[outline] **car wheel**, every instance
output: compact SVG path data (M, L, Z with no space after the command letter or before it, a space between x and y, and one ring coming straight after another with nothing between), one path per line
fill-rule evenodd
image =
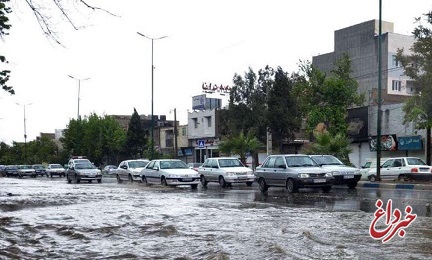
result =
M289 193L293 193L297 191L298 189L295 184L293 179L288 179L286 185L286 189L287 189Z
M133 175L129 174L128 179L131 183L132 182L134 181L132 176Z
M221 187L225 188L227 185L227 184L223 177L221 175L219 178L219 183Z
M204 176L205 175L201 175L200 177L200 181L203 187L207 187L208 182L206 180Z
M259 181L259 188L261 192L266 192L268 190L268 186L263 178L260 178Z
M373 182L377 181L376 180L376 176L375 175L372 175L368 176L368 179Z
M50 178L54 177L52 176L54 175L50 174Z
M254 182L246 182L246 185L249 187L251 187L253 183Z
M116 176L118 184L119 183L123 182L122 181L119 175L117 174Z
M76 183L80 183L80 180L77 175L75 175L75 179Z
M164 186L168 186L167 182L165 177L162 177L161 180L161 184Z
M352 182L347 184L348 186L348 188L352 189L356 187L357 186L357 182Z
M198 184L192 184L191 187L193 189L197 189Z
M97 182L100 183L102 182L102 179L98 179Z
M92 183L92 180L88 180L88 183Z
M322 187L323 192L326 193L327 193L331 190L331 186L324 186L326 187Z
M143 175L142 178L142 183L148 184L146 177Z
M67 184L68 182L69 184L73 181L69 178L69 175L66 176L67 180Z

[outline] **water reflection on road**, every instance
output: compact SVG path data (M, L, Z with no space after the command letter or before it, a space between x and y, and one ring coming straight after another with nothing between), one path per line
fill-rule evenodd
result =
M237 184L225 190L216 185L210 185L205 189L192 190L188 187L170 188L132 183L118 184L107 178L100 184L66 184L65 179L22 179L0 178L0 258L13 259L192 259L407 259L431 259L432 223L428 207L431 197L427 192L415 191L334 188L329 194L309 189L292 195L281 189L270 189L267 195L260 194L255 184L252 188ZM407 230L405 238L396 237L386 244L371 238L368 232L377 198L384 200L391 198L395 207L401 209L410 204L418 217Z

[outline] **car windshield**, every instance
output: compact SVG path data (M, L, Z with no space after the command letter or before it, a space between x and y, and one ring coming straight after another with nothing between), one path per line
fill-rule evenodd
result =
M288 166L289 167L313 167L318 166L313 159L308 156L286 156L285 159Z
M343 164L340 160L333 156L329 155L324 155L320 156L312 156L313 160L319 164L320 165L343 165Z
M55 164L51 165L51 168L55 168L53 169L58 168L64 168L59 164Z
M408 165L427 165L424 161L419 158L407 158L407 161Z
M43 169L45 168L41 165L34 165L33 168L36 169Z
M130 161L129 163L129 167L132 168L143 168L147 165L148 161L138 160L140 161Z
M81 164L76 164L75 167L77 169L95 169L96 167L90 163L79 163Z
M241 162L237 159L219 159L219 165L221 168L230 167L244 167Z
M20 165L19 168L22 169L31 169L33 168L29 165Z
M160 169L182 169L189 168L184 162L179 160L180 161L161 161L160 164Z
M7 166L6 168L11 170L15 170L19 168L16 166Z

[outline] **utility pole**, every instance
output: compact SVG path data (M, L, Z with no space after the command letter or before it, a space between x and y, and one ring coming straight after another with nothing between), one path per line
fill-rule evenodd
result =
M377 153L377 181L381 181L380 173L381 165L380 161L381 157L381 123L382 119L381 104L382 100L381 93L382 92L381 85L381 77L382 71L381 66L382 66L381 62L382 58L382 45L381 41L382 31L382 0L379 0L379 23L378 46L378 90L377 111L378 109L377 116L377 147L376 145Z
M178 140L177 142L178 136L177 122L176 115L176 108L174 108L174 158L177 159L178 157Z

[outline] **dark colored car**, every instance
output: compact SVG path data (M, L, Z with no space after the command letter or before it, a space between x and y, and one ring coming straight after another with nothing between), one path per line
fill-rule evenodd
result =
M18 171L18 166L16 165L7 165L4 170L4 173L6 177L18 177L19 169Z
M92 163L85 161L80 161L76 162L72 162L66 172L66 178L68 183L72 183L72 181L79 183L82 181L86 181L91 182L95 180L99 183L101 183L102 179L102 174L101 170L95 167Z
M34 164L33 166L32 164L32 167L35 171L36 175L43 176L47 176L46 169L42 164Z
M332 175L335 179L335 185L346 185L350 188L355 188L360 180L362 175L359 169L354 167L348 166L343 163L336 157L332 155L310 155L310 157L322 167L331 171Z
M6 176L5 173L4 169L7 167L4 165L0 165L0 177Z
M325 192L329 192L331 189L334 182L334 178L329 170L327 170L321 167L307 155L297 154L289 154L287 155L272 155L268 156L261 166L257 167L255 172L256 180L259 184L260 192L266 192L269 187L283 187L287 189L289 193L297 192L299 188L321 188Z

